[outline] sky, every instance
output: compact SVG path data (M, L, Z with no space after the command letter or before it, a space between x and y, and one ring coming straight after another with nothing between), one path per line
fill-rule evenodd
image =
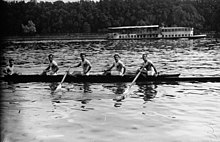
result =
M61 0L64 2L74 2L79 1L81 0ZM23 1L27 2L31 0L4 0L6 1L10 1L8 2L15 1ZM46 2L44 1L53 2L58 1L56 0L37 0L37 2L42 1ZM89 0L92 1L100 1L98 0Z

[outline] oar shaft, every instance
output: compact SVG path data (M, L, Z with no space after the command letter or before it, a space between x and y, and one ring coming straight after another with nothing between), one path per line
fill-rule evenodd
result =
M62 84L66 77L67 73L66 72L60 84Z
M141 73L142 70L140 71L139 72L136 76L132 82L130 86L132 86L135 82Z
M129 91L129 90L135 82L141 73L143 69L143 67L138 73L135 78L134 78L132 82L129 86L124 93L125 95L130 92Z
M70 70L70 67L69 67L64 76L60 84L62 84L64 81L67 75L69 70Z
M122 95L122 96L116 98L117 101L121 101L121 100L125 99L125 96L126 98L129 94L129 91L132 86L135 82L141 73L143 69L144 68L141 68L136 76L133 80L132 82L126 90Z
M67 75L69 70L70 70L70 67L69 67L62 79L62 80L58 86L57 87L55 91L53 92L57 92L56 91L61 89L62 85L62 84L64 81Z

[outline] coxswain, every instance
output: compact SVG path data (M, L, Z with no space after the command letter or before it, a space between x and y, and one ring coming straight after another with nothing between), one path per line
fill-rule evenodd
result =
M118 75L123 76L124 76L125 72L126 72L126 68L124 64L120 59L119 53L118 55L117 52L114 56L114 59L115 61L109 69L103 71L106 72L103 74L108 74L115 66L116 72L117 70Z

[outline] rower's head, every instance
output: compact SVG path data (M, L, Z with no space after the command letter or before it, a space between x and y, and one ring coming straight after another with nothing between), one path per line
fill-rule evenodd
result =
M84 60L86 55L84 54L86 53L80 53L80 56L82 60Z
M142 55L142 59L145 61L147 61L147 54L146 53Z
M48 57L49 61L52 62L53 60L54 55L53 54L49 54Z
M12 59L9 59L9 66L13 66L14 64L14 59L10 58Z
M114 58L116 62L120 59L120 55L116 53L114 56Z

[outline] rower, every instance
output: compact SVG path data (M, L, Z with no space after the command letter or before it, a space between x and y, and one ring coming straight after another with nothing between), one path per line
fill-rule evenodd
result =
M104 71L104 75L108 74L110 70L111 72L112 68L114 68L115 66L117 73L118 71L118 75L123 76L124 76L124 75L126 71L125 65L124 64L120 59L119 53L118 55L117 52L114 56L115 61L111 67L109 69L105 70Z
M55 56L52 54L50 54L48 55L49 63L48 67L44 70L42 74L47 74L48 73L50 75L57 75L57 73L59 69L58 64L54 61L53 57Z
M86 60L86 54L84 53L80 53L81 61L75 66L72 67L78 67L82 66L83 72L80 74L88 76L92 67L91 64L87 58Z
M9 63L7 67L6 65L6 67L3 71L4 75L17 75L21 73L16 72L14 69L14 59L9 59L8 63Z
M158 73L155 67L152 62L153 61L148 60L147 58L147 54L143 54L142 57L142 58L144 62L140 68L140 69L137 70L139 71L143 68L142 72L141 73L142 75L146 77L147 76L157 76Z

